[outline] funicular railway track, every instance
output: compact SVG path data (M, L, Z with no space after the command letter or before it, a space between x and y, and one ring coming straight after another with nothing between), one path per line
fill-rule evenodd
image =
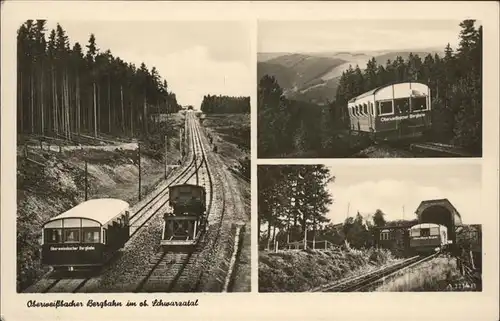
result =
M204 187L209 190L210 200L208 214L210 210L212 199L212 181L206 160L205 153L200 136L199 130L193 120L185 122L191 137L190 141L191 149L190 147L191 161L184 167L179 169L179 173L166 182L166 186L162 187L153 194L135 206L136 208L130 218L130 242L139 231L169 203L168 192L170 186L180 183L187 183L201 176L201 181L209 186ZM33 289L26 292L33 292L52 293L50 292L73 293L78 292L86 283L95 276L91 274L86 276L76 275L59 274L52 272L37 283ZM184 263L180 265L180 273L187 263L192 254L188 253L181 253L173 258L167 257L167 253L160 254L152 260L160 262L156 266L158 267L160 263L168 260L168 264L177 265L173 262L178 262L180 258L185 258ZM160 256L161 260L155 260ZM193 117L188 115L186 118Z
M195 248L190 250L181 248L177 251L161 251L156 253L155 257L151 258L149 262L149 269L140 276L140 280L135 287L134 292L166 292L189 291L190 289L185 287L186 280L192 290L196 286L196 282L188 275L184 275L186 268L197 260L199 255L205 244L204 240L206 235L202 235ZM198 125L194 124L192 119L191 124L191 138L194 155L194 165L195 171L186 181L186 183L203 186L207 192L208 200L208 204L206 213L210 217L212 214L212 206L214 197L212 177L211 172L206 157L206 155ZM182 279L182 287L177 286Z
M419 265L432 259L439 255L439 252L428 255L420 255L409 258L391 265L380 268L361 275L349 277L334 283L326 285L314 289L310 292L362 292L374 287L379 284L384 282L386 278L390 277L403 270L414 266Z

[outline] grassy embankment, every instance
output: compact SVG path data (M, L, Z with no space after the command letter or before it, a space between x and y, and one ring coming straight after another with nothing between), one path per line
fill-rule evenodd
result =
M246 176L245 168L241 168L242 163L244 163L246 158L250 159L250 114L206 114L202 116L202 125L206 128L208 133L213 137L213 142L217 147L217 152L231 170L235 170L241 175Z
M88 199L111 197L123 199L133 205L138 199L138 168L136 164L137 152L133 150L116 150L112 151L98 150L83 150L66 151L62 153L30 149L30 158L37 158L43 166L30 162L25 161L22 148L18 146L17 170L17 290L21 291L33 283L49 269L40 265L40 249L41 227L47 220L69 209L84 200L85 190L85 175L83 153L88 162ZM163 146L163 142L150 141L141 146L141 168L142 196L151 191L164 178L164 171L163 152L155 150L158 146ZM178 137L169 140L168 158L169 164L176 164L180 157L178 146ZM183 115L170 115L169 124L178 129L183 123Z
M394 260L390 252L379 249L373 249L358 251L350 251L343 249L336 249L327 251L317 250L297 250L281 251L276 253L263 251L259 251L259 292L301 292L308 291L316 287L337 281L345 277L362 273L368 270L388 263Z
M217 153L229 170L233 173L235 186L239 193L243 202L243 208L246 214L251 212L251 193L249 181L250 173L250 114L206 114L201 117L203 126L208 134L212 136L213 140L213 145L217 146ZM245 292L250 291L251 277L251 236L249 216L245 217L244 213L239 213L238 218L248 219L243 237L238 260L234 273L232 291L237 292Z
M415 267L409 270L404 270L399 275L374 290L377 291L393 292L414 291L424 291L428 292L435 291L472 291L474 286L461 275L457 267L455 259L444 257L438 257Z

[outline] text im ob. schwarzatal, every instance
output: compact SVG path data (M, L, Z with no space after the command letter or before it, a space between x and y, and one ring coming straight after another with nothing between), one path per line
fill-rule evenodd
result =
M176 301L168 300L170 301L164 301L161 299L134 301L128 300L125 302L114 300L96 301L89 299L85 305L83 301L77 301L73 300L69 301L65 300L43 301L31 300L27 301L27 307L32 308L63 308L86 307L110 308L115 307L189 307L198 306L198 299L194 300Z

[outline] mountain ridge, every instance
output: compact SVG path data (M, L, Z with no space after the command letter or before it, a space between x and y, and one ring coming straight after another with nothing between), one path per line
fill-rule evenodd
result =
M367 62L374 57L376 62L385 66L388 59L392 61L398 56L402 56L406 60L410 53L419 55L422 60L429 54L442 56L445 50L433 47L412 49L365 51L355 51L319 52L313 53L299 52L293 53L289 52L271 53L261 52L257 54L257 73L259 81L266 74L275 77L288 98L324 105L329 101L334 100L342 72L348 69L350 64L354 69L358 65L361 70L365 70Z

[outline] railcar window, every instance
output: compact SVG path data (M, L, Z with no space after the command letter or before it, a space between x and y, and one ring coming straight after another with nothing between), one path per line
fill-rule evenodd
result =
M410 235L411 233L411 237L416 237L420 236L420 230L418 229L412 229Z
M364 114L367 115L368 113L368 106L365 104L363 105L364 109Z
M78 229L64 229L64 242L67 243L76 243L80 241L80 230Z
M427 108L427 97L412 97L411 100L412 111L419 111L426 110Z
M392 101L384 101L378 103L379 113L379 115L392 114L393 112L393 108Z
M439 235L439 229L438 227L434 227L430 229L430 235Z
M83 242L86 243L99 243L100 241L100 229L98 228L83 228L82 230L83 238Z
M425 237L430 236L430 229L428 228L422 228L420 231L420 236Z
M45 238L45 242L48 243L62 243L62 229L46 229L44 232Z
M403 113L408 113L409 111L409 99L407 98L403 98L401 99L395 99L394 101L395 107L395 111L400 114Z

